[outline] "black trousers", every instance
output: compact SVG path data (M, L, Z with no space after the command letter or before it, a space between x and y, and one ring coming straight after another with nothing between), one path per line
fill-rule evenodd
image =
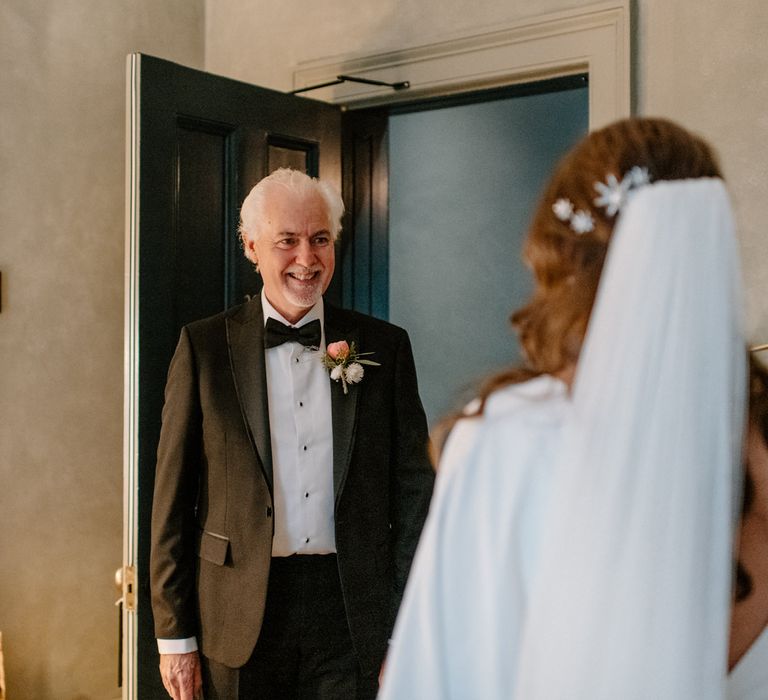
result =
M209 659L203 659L205 700L374 700L378 689L377 678L362 674L353 647L348 626L335 555L295 555L272 558L264 620L259 638L251 658L241 669L232 669Z

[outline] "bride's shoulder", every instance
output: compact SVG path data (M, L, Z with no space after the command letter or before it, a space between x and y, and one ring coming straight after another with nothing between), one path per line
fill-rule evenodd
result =
M549 375L541 375L532 379L504 387L496 391L487 399L484 414L488 423L518 415L525 418L539 418L549 416L556 418L567 402L567 387L562 381Z
M479 444L493 444L497 446L512 442L520 452L526 443L536 443L547 436L553 436L558 433L568 402L567 388L563 382L548 375L544 375L522 382L509 385L493 392L486 401L483 412L478 415L479 403L476 399L465 407L465 416L456 422L446 442L441 461L441 467L464 462L471 451Z

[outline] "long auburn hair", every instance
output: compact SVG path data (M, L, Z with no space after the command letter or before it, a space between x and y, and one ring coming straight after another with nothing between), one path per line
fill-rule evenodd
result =
M534 291L528 303L511 315L511 322L518 334L525 358L524 364L489 377L480 387L478 408L473 415L482 414L487 399L497 389L544 374L554 374L576 364L594 301L601 272L616 220L593 203L596 196L595 183L604 182L610 174L619 180L635 166L647 168L651 181L722 176L716 156L705 141L669 120L657 118L629 118L590 133L568 152L558 164L541 197L529 228L522 256L534 276ZM594 230L584 234L576 234L567 221L560 220L553 212L552 206L559 198L568 198L575 209L590 212L594 221ZM436 428L433 444L440 448L451 428L464 414L454 414Z

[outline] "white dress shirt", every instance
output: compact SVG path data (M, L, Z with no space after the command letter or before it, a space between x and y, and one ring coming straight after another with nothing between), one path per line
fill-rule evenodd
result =
M333 474L333 453L330 380L321 360L326 345L323 331L320 348L312 350L293 341L265 350L265 358L272 453L275 531L273 542L273 556L289 556L293 554L325 554L335 552ZM314 320L324 321L323 301L321 299L295 326L300 327ZM287 325L292 325L273 308L262 291L264 319L271 317Z
M321 344L317 350L311 350L293 341L265 350L265 358L273 470L274 518L273 556L289 556L293 554L325 554L335 552L333 473L333 446L330 381L321 361L326 346L324 326L324 308L322 299L296 324L291 324L270 304L262 290L261 298L265 325L270 317L290 326L300 327L314 320L320 320L322 329ZM182 639L157 639L160 654L186 653L198 650L196 637Z

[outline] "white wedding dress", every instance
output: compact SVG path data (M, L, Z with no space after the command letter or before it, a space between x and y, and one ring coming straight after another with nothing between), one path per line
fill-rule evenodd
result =
M768 700L768 627L766 627L731 672L728 679L728 687L727 700Z
M738 263L728 196L719 179L660 182L640 189L623 209L610 250L571 395L559 380L544 376L497 391L488 402L483 416L459 420L445 446L429 516L414 561L388 657L381 700L724 700L732 558L731 546L740 482L739 439L743 417L744 356Z

